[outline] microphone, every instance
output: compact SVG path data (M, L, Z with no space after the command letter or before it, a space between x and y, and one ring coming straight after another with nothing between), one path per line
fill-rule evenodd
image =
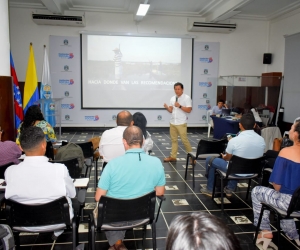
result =
M176 102L178 102L178 96L176 96Z

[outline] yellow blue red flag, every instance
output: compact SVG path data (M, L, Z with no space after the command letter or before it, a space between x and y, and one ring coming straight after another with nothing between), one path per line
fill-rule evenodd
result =
M27 109L32 105L36 104L39 99L38 81L37 78L35 62L34 57L34 53L33 48L31 43L30 45L30 52L29 56L27 69L25 82L24 91L23 102L24 114L26 114Z

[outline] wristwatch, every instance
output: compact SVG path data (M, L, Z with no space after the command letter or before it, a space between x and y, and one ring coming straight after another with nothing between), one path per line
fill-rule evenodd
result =
M180 104L179 108L181 109L182 107Z

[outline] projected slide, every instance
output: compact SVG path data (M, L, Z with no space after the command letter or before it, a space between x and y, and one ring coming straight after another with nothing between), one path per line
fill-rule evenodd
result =
M137 37L124 36L82 35L82 108L163 108L163 103L168 101L174 93L173 88L174 83L181 82L185 85L185 92L190 95L191 85L191 69L192 39L186 41L180 38ZM186 64L187 60L191 60Z

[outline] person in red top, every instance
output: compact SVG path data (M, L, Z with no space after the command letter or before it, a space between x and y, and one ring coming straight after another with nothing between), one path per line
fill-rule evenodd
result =
M19 159L17 159L21 156L22 152L18 145L15 142L11 141L5 141L3 142L1 141L2 131L0 126L0 166L4 165L8 163L13 162L14 164L18 164L19 163Z

